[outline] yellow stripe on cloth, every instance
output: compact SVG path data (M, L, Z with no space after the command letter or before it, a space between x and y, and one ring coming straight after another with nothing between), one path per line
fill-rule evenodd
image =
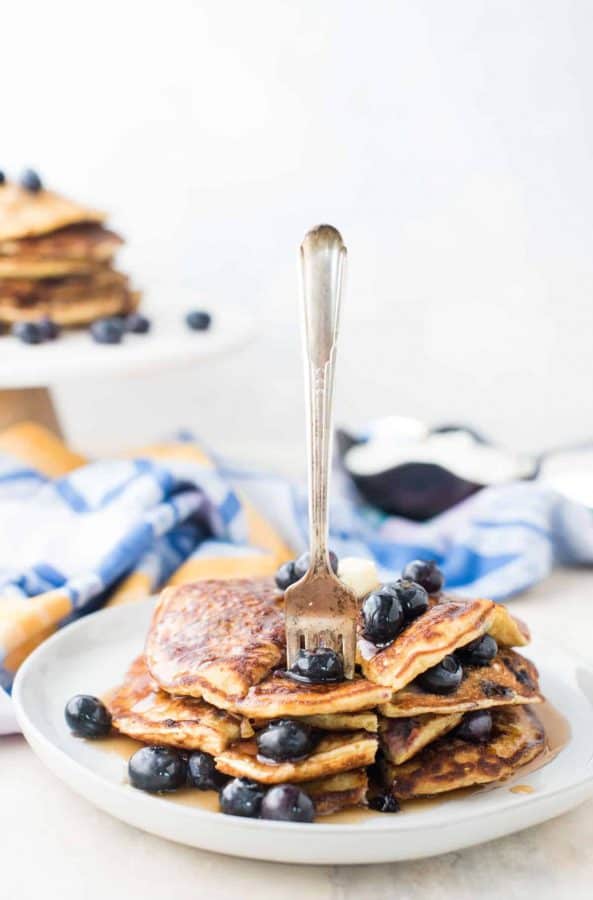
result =
M177 570L169 580L168 585L175 586L203 579L219 579L243 577L260 577L273 575L277 568L277 562L274 556L254 552L253 555L243 555L235 557L192 557Z
M75 469L85 464L87 460L82 456L73 452L49 430L32 422L22 422L7 429L0 433L0 453L8 454L37 470L45 476L54 478L62 476Z
M0 647L4 655L4 667L10 668L7 660L22 660L24 648L38 640L40 634L44 635L57 626L61 620L71 612L71 600L64 590L57 589L31 598L0 598Z
M133 572L123 580L116 590L112 594L106 605L110 607L115 606L122 605L144 599L152 593L150 578L145 572Z

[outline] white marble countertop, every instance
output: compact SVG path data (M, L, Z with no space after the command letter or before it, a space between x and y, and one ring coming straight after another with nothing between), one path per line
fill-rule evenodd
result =
M31 900L38 897L65 900L127 900L134 897L151 900L167 897L233 898L254 896L261 900L304 900L310 896L320 900L405 898L472 900L476 898L555 898L565 896L575 900L593 897L593 798L569 814L524 832L464 851L416 862L354 867L328 866L311 867L253 862L191 849L145 834L110 818L71 792L40 764L21 737L0 738L1 896L17 900ZM533 631L558 641L593 662L593 572L558 572L544 584L512 603L512 609L529 621Z

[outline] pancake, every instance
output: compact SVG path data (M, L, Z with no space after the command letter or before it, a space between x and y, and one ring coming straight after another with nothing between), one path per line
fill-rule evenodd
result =
M35 193L24 189L14 183L8 183L0 186L0 242L8 240L25 238L43 234L77 223L101 223L105 218L105 214L69 200L51 191L43 190Z
M362 730L375 734L378 730L378 718L376 712L360 712L358 713L345 713L305 716L298 720L317 728L329 731L351 731Z
M309 756L301 760L292 762L268 763L258 760L256 743L252 740L242 742L216 756L216 767L225 774L237 777L243 776L264 784L274 784L309 781L369 765L374 762L377 748L377 739L366 732L347 732L325 734L315 749Z
M469 711L475 709L539 702L543 699L539 691L537 670L533 663L511 649L500 650L493 661L487 666L464 666L464 677L456 691L447 695L432 694L413 684L396 693L388 702L378 707L382 715L388 717L407 717L430 713L440 714Z
M114 232L98 224L92 223L83 223L65 227L50 233L32 237L0 241L0 257L4 263L11 259L15 261L46 261L63 260L93 262L103 262L111 258L123 243L122 239Z
M358 638L358 659L365 677L372 682L391 687L395 693L414 680L418 675L440 662L443 657L487 632L495 614L495 603L482 599L471 600L446 598L435 604L425 613L415 620L386 648L379 649L364 638Z
M140 656L134 662L128 671L121 686L109 693L105 700L113 718L113 724L117 731L137 740L147 743L163 744L195 750L199 749L214 755L223 751L230 745L246 735L245 726L251 731L247 723L216 708L200 699L173 697L161 691L147 669L144 658Z
M218 705L229 706L247 695L250 688L283 663L285 643L283 599L272 579L250 579L205 580L168 589L162 593L152 618L146 645L146 658L149 669L162 688L171 693L193 696L216 696ZM276 714L267 710L266 719Z
M0 279L0 320L8 322L31 321L47 315L61 325L68 326L85 324L104 316L128 313L137 307L139 294L130 290L127 277L107 266L97 266L92 273L61 278L27 279Z
M91 292L75 300L61 301L50 299L41 301L25 307L0 297L0 321L10 324L27 321L35 321L47 316L62 327L66 328L86 325L101 318L120 315L127 315L136 309L140 301L141 294L124 287L113 290L100 290Z
M380 737L380 746L387 760L393 764L398 765L410 759L420 752L423 748L454 729L461 721L464 713L453 713L448 715L425 715L393 719L381 718L379 725Z
M417 755L400 765L384 762L382 768L384 782L395 798L402 800L431 795L475 785L498 781L509 777L519 768L537 757L545 749L545 732L534 712L528 707L508 707L493 711L493 731L491 739L483 744L470 743L454 736L445 736L426 747Z
M337 812L342 809L358 806L365 805L368 786L367 774L365 768L351 771L301 784L301 788L310 796L314 803L316 816L322 816Z
M507 647L526 646L530 641L530 633L527 625L519 619L510 614L506 606L496 603L495 605L494 616L489 628L488 632L497 642L499 646Z
M358 677L352 680L331 684L310 684L296 681L279 671L268 676L258 684L251 688L243 698L234 700L204 688L203 696L215 705L231 710L251 719L268 719L286 717L316 716L343 713L352 713L373 708L391 699L391 690L383 686L373 684L365 679Z

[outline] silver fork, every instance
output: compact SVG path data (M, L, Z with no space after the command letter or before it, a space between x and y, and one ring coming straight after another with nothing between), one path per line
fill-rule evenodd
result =
M339 232L331 226L321 225L307 233L301 247L301 261L304 319L304 356L307 392L309 472L310 567L303 578L287 589L285 596L287 651L288 668L292 667L301 649L331 648L342 656L345 678L353 678L355 661L357 601L353 592L346 588L332 571L328 553L328 492L332 434L332 409L335 359L342 283L346 257L346 250Z

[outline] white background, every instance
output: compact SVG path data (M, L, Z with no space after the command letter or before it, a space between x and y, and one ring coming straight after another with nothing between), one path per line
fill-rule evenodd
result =
M306 228L324 219L340 227L350 250L350 268L338 372L338 418L350 421L396 411L436 420L468 420L516 448L532 450L589 437L593 430L593 266L592 91L593 4L585 0L478 0L195 2L18 2L2 7L0 167L12 173L27 164L38 167L49 185L112 211L112 223L130 239L123 262L156 302L166 305L181 295L213 311L228 298L259 311L259 339L246 350L208 365L118 382L69 384L59 391L60 409L71 437L85 450L132 445L185 425L229 455L297 470L301 459L303 415L297 304L296 250Z

